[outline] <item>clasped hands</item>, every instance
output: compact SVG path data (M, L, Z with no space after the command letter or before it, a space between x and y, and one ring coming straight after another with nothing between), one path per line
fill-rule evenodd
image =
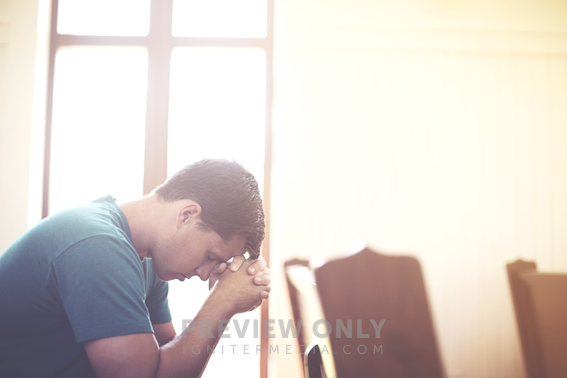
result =
M232 304L236 313L250 311L260 306L264 300L268 299L271 288L270 286L271 278L270 271L265 260L261 257L256 260L246 259L243 255L233 257L231 262L218 264L212 271L209 277L209 289L219 295L226 296L227 304Z

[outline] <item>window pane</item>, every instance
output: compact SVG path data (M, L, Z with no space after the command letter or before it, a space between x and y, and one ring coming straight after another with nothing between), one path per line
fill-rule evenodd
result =
M173 51L171 67L169 129L168 127L168 176L190 163L206 157L235 159L254 174L261 186L264 162L266 87L266 56L262 49L233 48L178 48Z
M206 157L235 159L253 173L262 188L264 160L264 149L266 93L266 57L263 50L255 49L203 48L177 48L172 55L170 90L170 107L168 137L168 176L190 163ZM248 318L249 326L245 338L239 338L236 334L234 324L230 323L228 333L231 337L221 339L203 377L214 377L241 372L240 376L252 377L259 376L259 354L256 347L261 341L254 336L253 325L259 318L259 309L251 313L241 314L236 317L241 330ZM207 285L196 277L183 283L176 281L170 282L170 302L174 325L179 333L182 329L182 319L192 319L208 294Z
M199 351L204 354L210 352L211 358L201 378L215 378L225 376L240 378L259 377L260 354L259 349L261 332L260 325L260 308L251 312L238 314L233 317L223 335L216 347L213 354L206 349ZM209 293L207 281L203 282L197 276L183 282L177 280L169 281L169 304L172 315L172 321L178 335L183 329L184 320L190 320L194 319L198 311L207 299ZM238 322L238 330L244 337L238 337L234 321ZM188 348L185 353L193 353Z
M172 32L173 36L190 37L217 37L240 38L265 38L267 34L267 0L173 0L173 23Z
M120 201L143 195L143 178L147 69L147 52L144 48L132 47L69 47L58 50L55 65L51 158L50 192L49 205L51 213L72 205L85 203L110 193Z
M106 36L110 35L121 36L144 36L149 34L150 6L150 0L60 0L59 5L57 30L59 34L84 35L93 35Z

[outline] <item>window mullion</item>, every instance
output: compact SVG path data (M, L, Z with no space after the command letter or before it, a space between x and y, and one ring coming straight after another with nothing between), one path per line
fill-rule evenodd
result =
M174 0L153 0L151 4L150 31L148 49L148 91L146 117L146 131L144 177L144 194L148 193L167 179L167 138L169 95L170 56L173 45L173 38L171 34L172 4Z

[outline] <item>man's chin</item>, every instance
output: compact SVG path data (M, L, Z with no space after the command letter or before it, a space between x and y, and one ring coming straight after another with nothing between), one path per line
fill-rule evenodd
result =
M161 275L157 274L158 278L163 282L168 282L176 279L182 282L186 279L189 279L193 276L186 276L182 274L173 274L172 276L162 277Z
M172 281L176 279L180 281L182 281L186 278L182 275L179 275L177 274L169 276L164 276L157 274L158 277L160 281L165 282L167 282Z
M177 274L175 278L179 280L181 282L182 282L186 279L190 279L192 276L193 275L187 276L186 276L182 274Z

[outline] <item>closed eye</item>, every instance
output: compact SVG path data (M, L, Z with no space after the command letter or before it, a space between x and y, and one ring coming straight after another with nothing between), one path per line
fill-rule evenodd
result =
M228 264L228 262L233 260L232 256L229 260L225 261L218 257L217 256L217 255L211 252L208 252L207 255L207 260L210 261L216 261L219 263L217 264L226 263Z
M215 261L220 264L221 263L225 261L223 261L215 255L211 253L210 252L207 256L207 260L210 261Z

